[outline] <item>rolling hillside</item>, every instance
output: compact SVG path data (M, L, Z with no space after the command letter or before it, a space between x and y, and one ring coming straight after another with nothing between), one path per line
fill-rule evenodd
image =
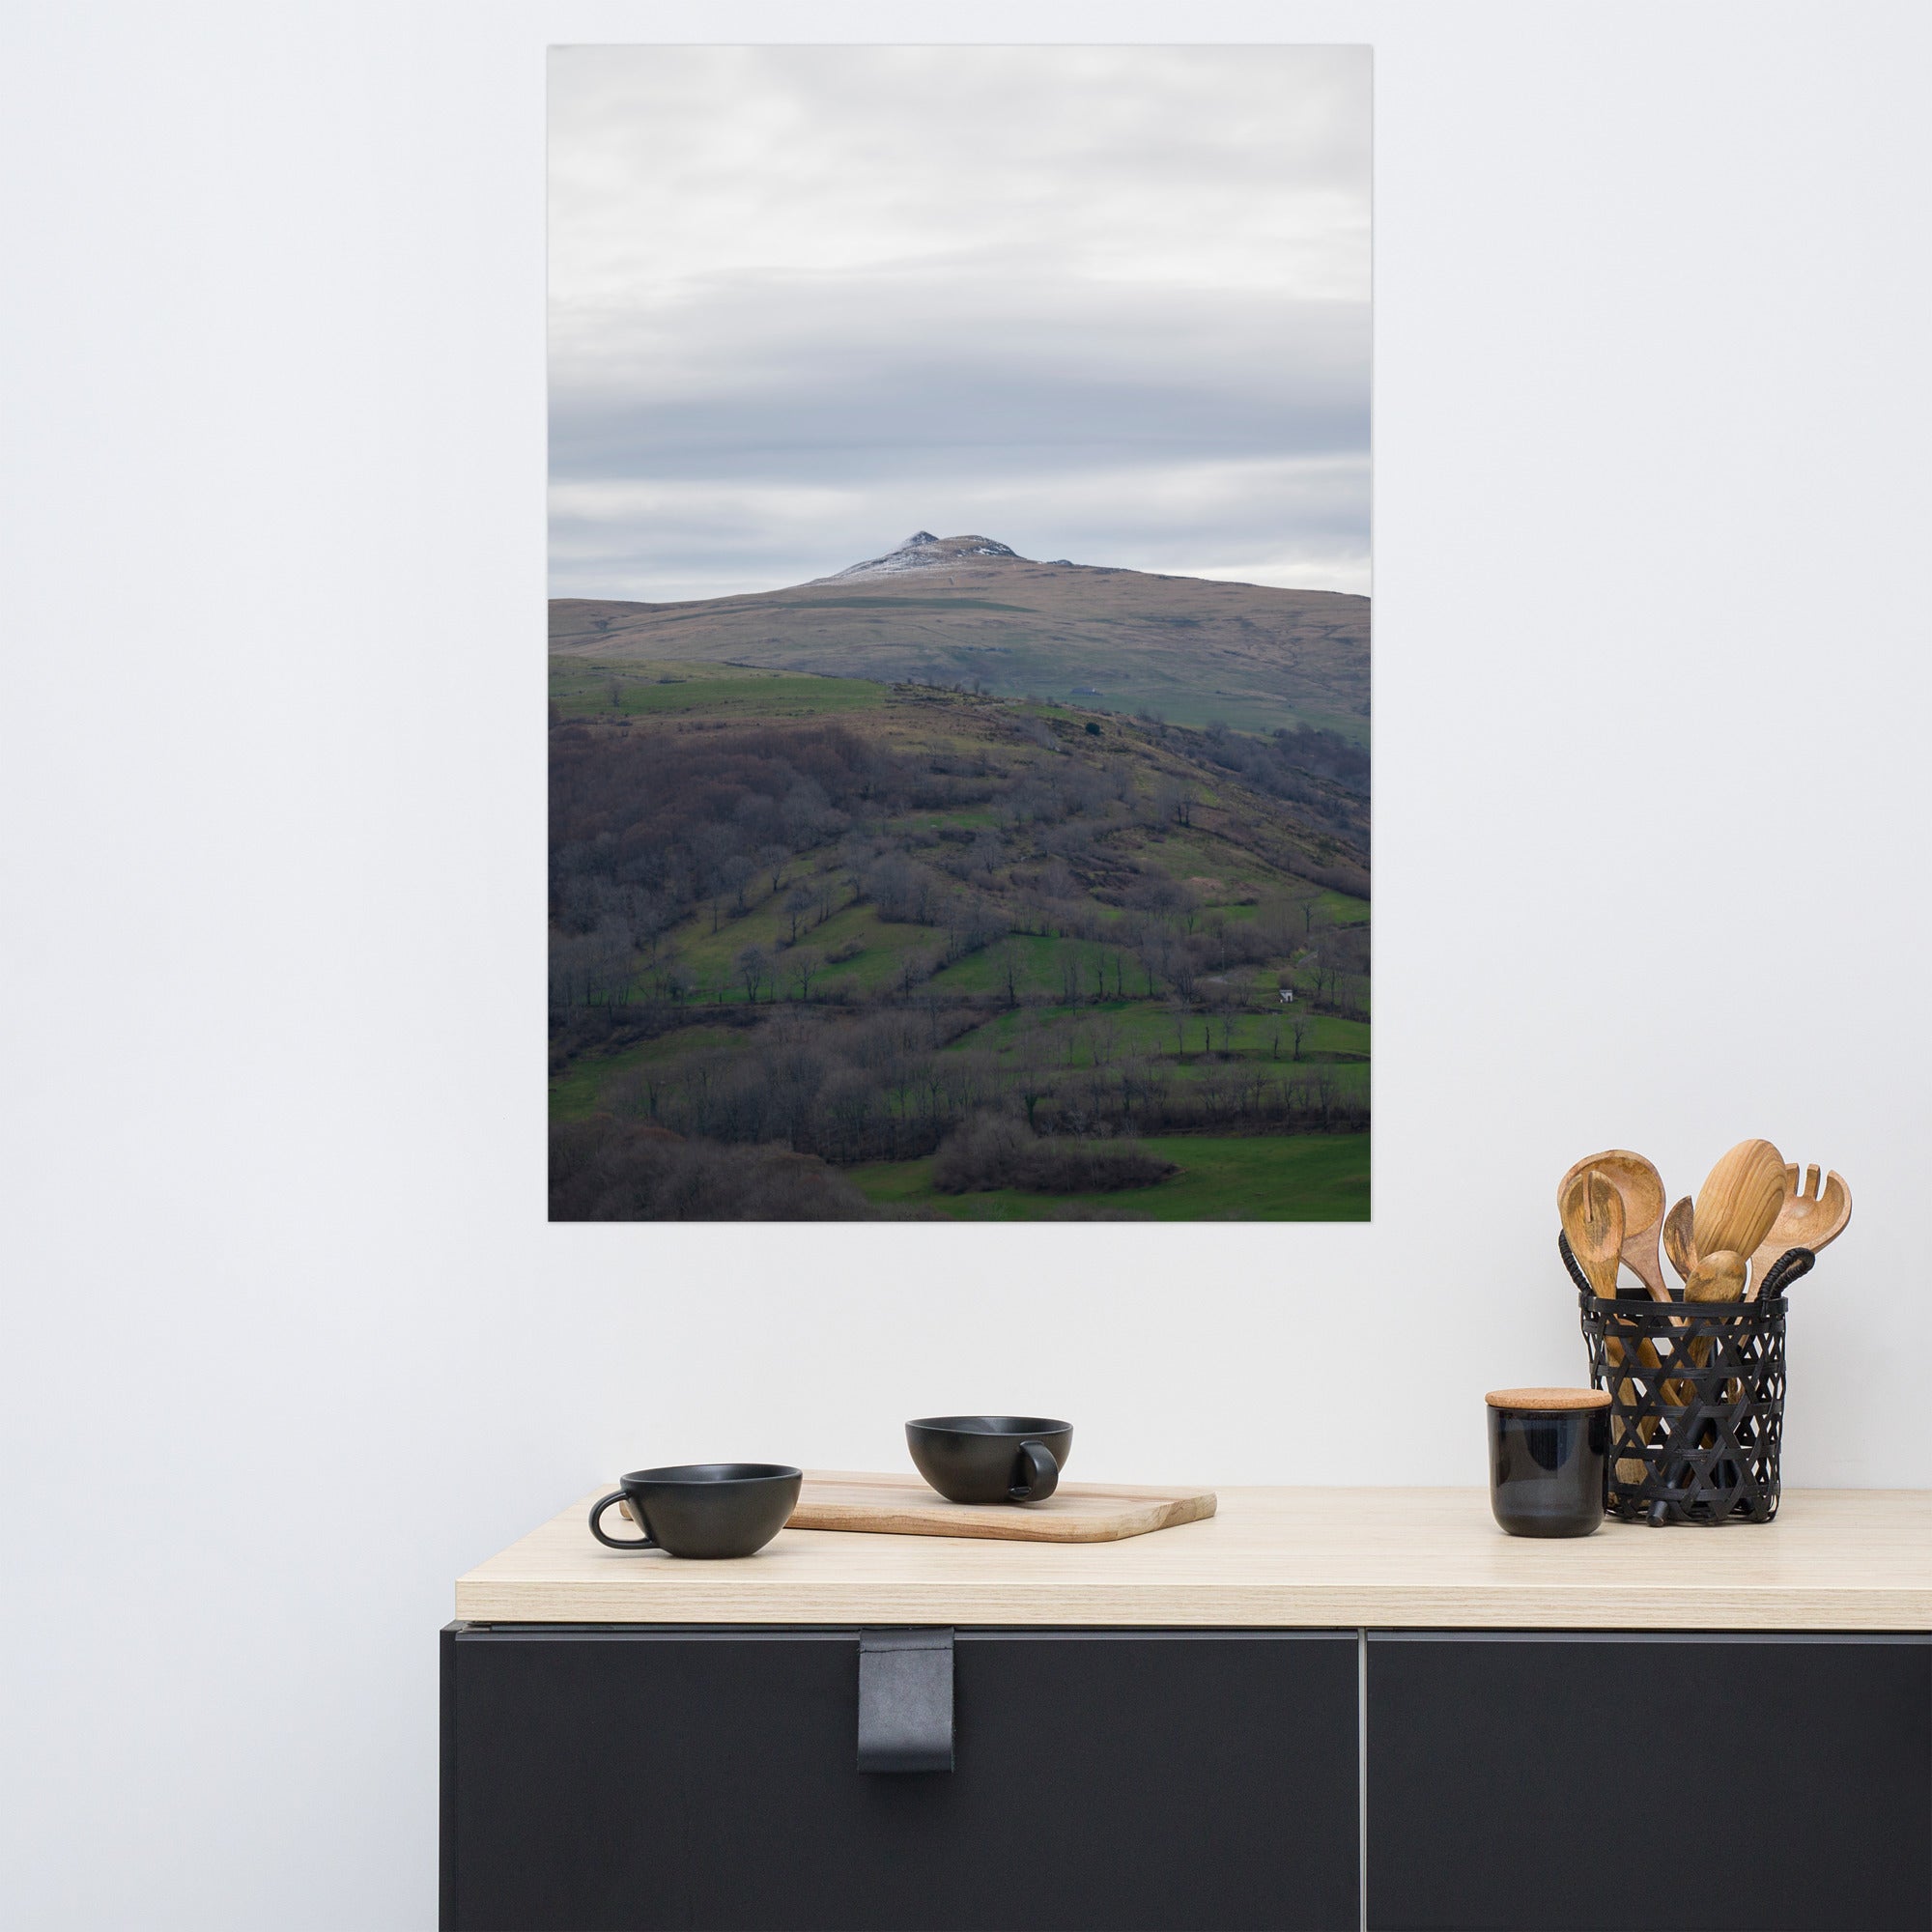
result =
M551 651L596 660L728 664L895 683L963 685L1008 698L1030 695L1113 713L1150 712L1182 725L1221 722L1247 732L1307 724L1366 743L1369 718L1369 599L1024 557L981 535L938 539L923 531L893 551L827 578L772 592L667 604L561 599L551 606Z
M1103 718L1066 705L706 661L557 655L551 675L553 1218L567 1219L1154 1218L1354 1219L1368 1214L1369 989L1368 758L1360 744L1309 729L1269 737Z

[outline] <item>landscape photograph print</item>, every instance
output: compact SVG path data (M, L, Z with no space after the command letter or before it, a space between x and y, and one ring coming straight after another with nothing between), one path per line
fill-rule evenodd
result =
M550 67L549 1100L551 1220L1367 1220L1370 1212L1370 53L1363 46L589 46L553 48Z

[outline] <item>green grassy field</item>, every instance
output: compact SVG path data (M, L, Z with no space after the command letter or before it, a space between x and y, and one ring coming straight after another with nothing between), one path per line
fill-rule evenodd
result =
M1016 1050L1021 1034L1037 1028L1051 1059L1068 1059L1065 1047L1070 1036L1072 1066L1093 1065L1094 1027L1104 1024L1114 1029L1110 1058L1124 1052L1171 1058L1178 1050L1174 1015L1156 1002L1109 1000L1094 1005L1050 1007L1002 1013L952 1043L948 1052L988 1047L1003 1053ZM1277 1061L1286 1067L1295 1060L1289 1019L1270 1012L1236 1014L1230 1032L1191 1011L1182 1020L1186 1053L1224 1052ZM1370 1024L1332 1016L1310 1016L1301 1051L1304 1062L1369 1059L1371 1035ZM1202 1047L1204 1023L1212 1025L1210 1047Z
M1151 1187L1065 1197L998 1190L958 1195L941 1194L930 1185L930 1160L869 1164L843 1170L867 1197L882 1206L925 1207L954 1219L990 1221L1045 1219L1066 1200L1161 1220L1366 1221L1371 1217L1368 1134L1237 1137L1178 1136L1149 1138L1140 1144L1148 1151L1179 1163L1181 1173Z
M872 681L709 664L630 664L552 658L550 673L550 699L563 716L610 719L628 717L809 718L877 709L885 698L885 687Z
M621 1075L651 1064L673 1061L688 1053L706 1049L730 1048L745 1037L733 1028L698 1024L674 1030L645 1043L611 1054L581 1058L550 1079L549 1118L554 1122L581 1118L596 1110L606 1084Z

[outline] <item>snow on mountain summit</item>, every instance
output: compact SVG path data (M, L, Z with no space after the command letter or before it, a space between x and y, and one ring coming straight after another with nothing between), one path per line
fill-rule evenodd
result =
M939 539L926 530L919 530L890 552L812 582L821 583L895 575L932 568L943 568L968 559L990 558L1028 561L1008 546L980 535L969 534Z

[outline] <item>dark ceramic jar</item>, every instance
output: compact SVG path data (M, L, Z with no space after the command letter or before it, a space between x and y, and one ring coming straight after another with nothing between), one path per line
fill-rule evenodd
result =
M1491 1392L1486 1398L1489 1426L1492 1506L1497 1524L1513 1535L1552 1538L1589 1535L1603 1522L1605 1508L1609 1393L1602 1389L1520 1388Z

